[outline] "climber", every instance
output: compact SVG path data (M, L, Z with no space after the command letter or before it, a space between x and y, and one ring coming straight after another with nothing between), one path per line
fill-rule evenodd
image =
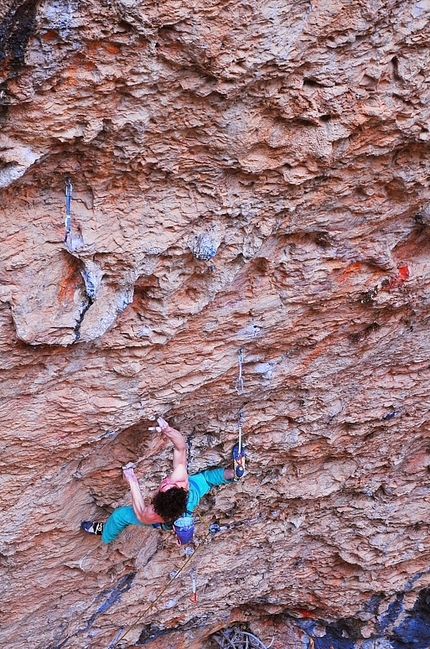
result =
M81 528L85 533L101 535L103 543L111 543L129 525L148 525L165 529L172 529L173 524L179 521L183 513L190 517L200 500L212 487L229 483L242 476L244 472L245 453L243 447L239 449L235 446L233 450L234 469L222 468L208 469L188 477L186 462L186 442L182 434L177 430L169 426L167 422L160 417L157 421L159 425L150 429L164 434L173 444L173 472L167 477L162 480L156 493L152 498L149 505L145 505L138 481L131 464L126 465L123 469L124 480L129 484L131 492L132 506L125 506L115 509L106 522L86 521L81 522ZM174 526L179 538L178 529ZM189 542L183 540L179 542Z

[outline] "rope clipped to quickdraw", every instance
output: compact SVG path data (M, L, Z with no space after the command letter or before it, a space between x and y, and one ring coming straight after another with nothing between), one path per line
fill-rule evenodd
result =
M245 450L242 443L242 423L244 419L244 416L242 412L239 412L237 425L238 427L238 443L234 446L232 451L234 466L235 480L239 480L243 476L245 472Z
M237 422L238 430L238 448L240 454L242 451L242 424L245 420L244 415L242 411L240 411L238 417L238 424Z
M238 443L234 446L233 451L234 470L235 474L235 480L241 479L245 472L245 453L242 442L242 425L244 421L244 415L240 409L238 416L238 420L237 424L238 430ZM238 364L239 368L238 373L238 377L235 383L235 389L238 395L244 394L243 366L244 360L244 351L241 347L238 352Z
M69 236L71 232L71 200L73 192L73 188L72 183L70 178L67 178L66 181L65 195L66 201L66 205L65 228L65 233L64 242L66 243Z

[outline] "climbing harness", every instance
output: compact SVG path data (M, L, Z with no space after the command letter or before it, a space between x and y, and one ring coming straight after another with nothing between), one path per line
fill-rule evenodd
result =
M235 383L235 387L236 393L240 395L244 393L244 383L242 375L243 364L244 360L244 350L240 347L238 354L238 358L239 372L238 377Z
M197 600L196 581L197 575L197 570L194 566L194 568L192 568L190 572L190 576L192 584L192 596L190 599L191 602L195 603Z
M67 178L66 181L65 198L66 196L66 206L65 229L65 233L64 242L66 243L69 236L71 232L71 200L73 192L73 188L72 183L70 178Z

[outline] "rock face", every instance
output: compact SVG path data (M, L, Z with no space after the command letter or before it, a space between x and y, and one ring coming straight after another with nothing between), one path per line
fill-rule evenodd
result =
M429 0L251 0L247 2L145 2L137 0L11 0L0 3L1 191L0 337L2 382L1 441L1 645L10 649L218 647L215 633L235 626L259 636L265 645L325 649L425 649L430 646L429 327L430 279ZM200 504L193 555L177 545L172 533L132 526L108 546L78 530L81 519L104 520L113 508L131 501L119 467L133 460L147 497L171 468L172 451L161 435L147 431L158 414L186 434L190 472L227 464L240 427L247 450L247 472L242 481L213 490ZM191 602L191 569L197 570L197 602ZM207 534L212 521L227 529ZM69 181L70 219L65 216Z

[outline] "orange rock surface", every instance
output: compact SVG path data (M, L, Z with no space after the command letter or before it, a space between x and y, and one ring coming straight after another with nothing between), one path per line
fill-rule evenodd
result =
M0 645L12 649L108 649L147 645L153 649L216 647L210 635L237 622L278 649L294 642L319 649L327 625L342 618L359 621L353 647L367 649L368 638L388 637L401 618L384 617L402 593L403 616L412 610L420 593L429 587L430 448L429 431L430 161L429 0L256 0L232 2L136 1L15 0L0 5L0 214L1 482L0 589L3 612ZM104 520L114 507L132 502L119 467L133 460L146 497L171 468L171 446L148 428L160 414L187 436L190 471L229 464L241 412L248 471L240 482L217 489L200 504L194 555L186 555L170 533L133 526L108 546L78 530L81 519ZM208 523L229 524L260 516L256 521L207 536ZM72 181L71 228L65 240L66 181ZM242 395L236 391L240 348L244 354ZM197 568L197 603L191 603L190 569ZM306 636L304 619L320 624Z

